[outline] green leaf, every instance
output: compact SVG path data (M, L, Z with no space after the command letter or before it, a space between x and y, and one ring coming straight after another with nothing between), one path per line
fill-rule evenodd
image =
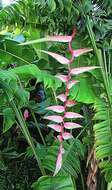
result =
M60 7L61 12L64 8L64 5L63 0L58 0L58 2L60 6Z
M67 10L68 14L70 14L72 6L72 0L63 0L63 5L64 3L65 10Z
M7 108L3 110L4 121L3 124L3 133L7 132L12 126L15 122L15 116L12 109L11 108Z
M112 110L110 109L108 104L102 100L101 99L97 99L94 105L94 107L96 112L94 118L96 123L93 128L95 136L95 140L96 156L99 162L99 166L104 174L105 174L105 178L107 182L108 182L112 181L112 162L110 158L112 157L112 116Z
M45 87L49 88L53 87L55 90L60 87L61 87L62 83L60 80L56 79L57 78L46 71L42 70L40 70L36 65L32 64L31 65L27 65L18 67L10 70L9 73L10 71L13 75L13 73L19 76L20 78L20 79L24 80L28 80L34 78L36 78L38 82L43 82L45 86Z
M34 190L76 190L76 188L74 188L71 178L68 176L54 176L56 177L48 176L42 176L44 177L40 177L37 182L33 183L32 187L33 187Z
M0 169L2 170L6 170L7 168L5 165L3 160L1 158L0 160Z
M47 2L50 12L54 12L56 8L56 4L54 0L47 0Z
M78 82L77 85L73 86L73 87L70 92L70 95L71 99L74 99L78 101L78 102L82 102L88 104L94 103L96 99L96 95L94 90L93 85L90 79L87 75L83 75L79 77L76 78L79 80L79 84Z
M14 96L15 98L16 96L16 100L17 100L20 107L26 105L27 104L29 100L30 94L29 92L22 88L19 88L15 91Z

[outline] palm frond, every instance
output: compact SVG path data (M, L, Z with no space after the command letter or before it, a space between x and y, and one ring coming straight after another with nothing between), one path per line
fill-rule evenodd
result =
M9 23L7 24L11 23L15 23L20 21L25 20L25 14L24 14L26 10L27 7L26 4L27 6L26 2L28 1L24 0L26 1L19 0L17 0L13 2L8 5L0 10L0 23L2 24L3 22L3 24L7 23L5 24Z
M105 177L107 181L112 181L112 111L109 107L104 101L98 100L97 100L94 106L95 110L96 110L96 114L95 114L94 118L97 122L94 126L95 140L96 156L99 162L99 166L105 174Z

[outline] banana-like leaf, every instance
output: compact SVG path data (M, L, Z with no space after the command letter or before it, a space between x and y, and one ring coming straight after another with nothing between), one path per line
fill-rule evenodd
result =
M47 88L54 87L54 89L56 89L62 85L61 81L55 78L56 77L52 75L46 71L42 70L42 72L36 65L32 64L30 65L26 65L15 68L8 71L7 72L11 74L15 74L19 76L20 78L20 79L24 80L28 80L34 78L36 78L38 82L43 82L44 84Z
M70 176L52 176L54 177L50 176L42 176L44 177L40 177L37 182L33 183L33 185L32 186L34 190L77 190L75 189L74 188L74 184L73 186L72 180Z
M91 75L90 77L87 73L85 76L85 74L81 77L78 76L76 80L79 80L79 83L77 85L73 86L71 90L70 91L70 99L71 99L75 100L74 99L78 102L82 102L88 104L94 103L98 94L97 91L95 94L95 90L94 85L90 79Z

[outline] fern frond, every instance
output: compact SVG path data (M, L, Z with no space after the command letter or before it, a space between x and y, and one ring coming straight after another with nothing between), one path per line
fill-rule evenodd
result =
M112 179L112 110L110 108L104 101L99 100L95 103L94 107L96 111L94 118L97 122L94 126L95 140L96 156L99 162L99 166L105 174L105 177L107 181L111 181Z
M6 23L10 24L8 23L11 22L15 23L21 20L21 21L24 20L25 20L25 14L24 14L27 7L26 4L27 1L25 0L26 1L19 0L17 0L13 2L8 5L2 9L0 11L0 22L2 23Z

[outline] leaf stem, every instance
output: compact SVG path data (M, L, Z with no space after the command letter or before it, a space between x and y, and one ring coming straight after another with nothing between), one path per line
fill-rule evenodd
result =
M39 126L37 120L33 111L31 110L30 110L35 123L35 125L38 130L40 136L44 145L46 146L46 144L43 136Z

